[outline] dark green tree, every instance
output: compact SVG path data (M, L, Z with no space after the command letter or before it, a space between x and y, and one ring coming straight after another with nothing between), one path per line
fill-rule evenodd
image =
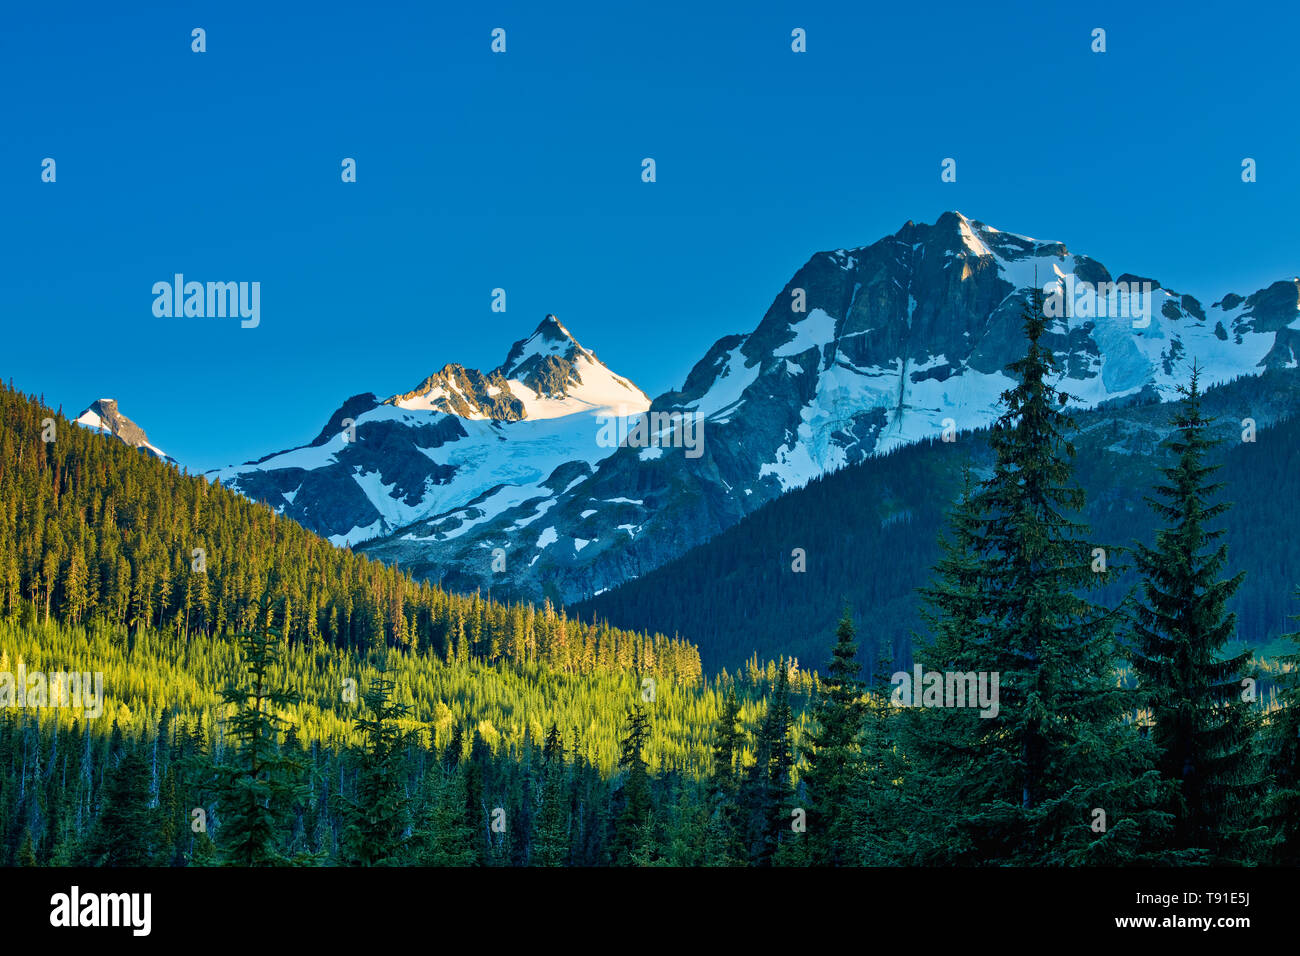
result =
M1132 662L1149 720L1149 734L1158 751L1157 763L1164 778L1175 785L1168 808L1173 816L1173 848L1206 851L1208 862L1248 860L1260 835L1250 822L1265 792L1262 771L1253 743L1257 723L1252 704L1243 699L1243 683L1252 659L1249 649L1225 658L1224 647L1235 634L1235 617L1225 605L1241 584L1245 572L1226 577L1227 545L1215 543L1225 532L1210 525L1232 505L1214 500L1224 485L1210 480L1219 467L1205 463L1208 451L1219 443L1210 432L1214 420L1202 414L1199 369L1193 364L1189 386L1178 388L1183 397L1171 419L1177 431L1169 446L1178 461L1161 470L1166 482L1152 489L1158 497L1145 499L1165 525L1156 532L1154 547L1136 544L1135 564L1142 577L1140 598L1133 603Z
M557 728L553 727L547 738L544 754L543 780L539 795L540 811L537 825L532 862L536 865L551 867L566 865L569 859L571 811L569 800L569 787L561 740Z
M789 696L788 664L783 658L776 666L775 679L756 738L756 761L748 770L742 787L741 802L747 817L746 839L750 863L756 866L770 866L779 847L795 835L791 829L794 790L792 776L794 761L792 734L793 719Z
M104 794L104 806L82 849L81 864L90 866L137 867L148 866L152 864L156 830L154 816L150 809L149 768L147 761L137 748L129 747L109 775Z
M711 771L708 791L710 822L706 836L706 864L717 866L743 865L747 860L744 845L744 822L738 798L738 764L744 740L744 733L740 725L740 704L733 684L729 689L715 728Z
M820 866L842 865L854 858L852 843L856 817L861 810L851 798L860 788L862 769L862 735L866 704L857 656L858 648L851 613L846 607L836 630L836 642L813 709L814 724L804 756L806 766L801 775L807 793L808 863Z
M614 864L622 866L634 865L639 850L643 853L647 840L644 828L653 814L648 765L645 754L650 732L649 717L646 709L639 701L627 708L625 728L620 744L621 750L617 769L624 775L619 795L620 808L615 818L611 849Z
M382 674L373 679L363 698L364 709L354 723L364 739L354 798L345 798L342 805L344 825L341 853L344 863L360 866L394 865L401 862L410 821L409 804L406 788L406 757L411 734L400 727L399 721L408 715L408 706L393 700L394 682Z
M466 764L448 768L434 766L425 777L425 809L412 840L414 857L418 865L436 867L465 867L478 865L480 857L477 828L467 812Z
M924 774L912 777L912 792L922 791L935 809L928 822L941 824L941 835L915 841L924 862L1050 865L1129 862L1162 818L1150 808L1158 781L1138 736L1125 722L1133 701L1119 685L1115 616L1081 596L1105 577L1096 547L1076 517L1085 504L1082 489L1073 481L1073 422L1064 407L1070 398L1050 384L1061 374L1048 340L1042 292L1032 289L1022 313L1028 351L1007 369L1015 384L1002 394L1003 412L990 430L993 475L981 482L954 522L955 550L948 550L930 601L933 614L957 613L953 625L936 633L930 663L999 683L997 710L983 717L965 701L963 727L950 744L931 731L911 740ZM946 698L946 676L933 706L960 704Z
M232 685L223 691L223 701L237 709L228 719L228 736L239 745L233 762L217 767L217 788L221 817L218 839L222 864L240 866L286 865L291 862L281 850L281 840L300 789L301 765L280 755L277 746L277 735L290 724L274 710L296 704L299 695L289 689L272 686L272 670L277 658L280 634L271 624L271 609L265 606L260 610L261 626L239 636L245 656L245 686Z
M25 828L23 834L18 853L17 866L22 867L35 867L38 865L34 848L31 832L29 828Z

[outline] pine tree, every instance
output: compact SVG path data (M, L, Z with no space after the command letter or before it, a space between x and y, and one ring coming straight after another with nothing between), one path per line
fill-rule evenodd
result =
M865 686L859 769L845 798L844 825L848 832L843 842L841 865L866 866L898 865L908 859L906 843L918 824L918 801L908 802L904 783L911 769L901 736L901 716L907 712L894 706L891 699L892 682L890 673L892 658L882 648Z
M382 674L373 679L363 698L365 709L356 719L355 727L365 738L354 798L343 801L344 829L341 848L343 860L351 865L364 866L393 865L399 863L410 822L405 780L406 774L405 760L411 734L399 728L398 722L408 714L408 707L393 700L394 682Z
M831 660L821 682L821 692L814 706L815 727L810 733L805 755L806 767L802 774L808 800L807 814L809 861L812 865L827 866L841 865L853 857L850 845L857 808L849 797L858 790L862 771L862 732L866 707L852 616L846 607L838 625Z
M644 753L649 737L649 719L647 711L639 701L627 708L625 728L620 744L621 749L618 766L624 777L620 793L621 808L615 820L611 848L614 864L622 866L634 865L634 856L646 843L645 827L653 812L649 781L648 765Z
M712 827L707 796L708 789L706 782L689 780L675 774L670 780L672 786L676 791L676 799L672 807L671 817L667 827L662 859L662 865L681 867L699 867L708 863L709 840Z
M227 865L248 866L284 865L291 862L280 849L281 836L287 825L292 802L299 792L300 764L280 756L276 749L276 736L289 723L272 709L290 706L299 700L295 691L270 686L271 670L277 655L279 634L270 624L270 608L261 608L261 628L239 635L244 650L247 687L231 686L223 691L223 700L237 709L228 719L230 738L240 744L235 763L217 767L217 786L221 816L219 839L222 862Z
M1227 502L1210 503L1224 485L1208 480L1219 467L1205 464L1206 453L1219 442L1210 436L1213 420L1202 415L1198 368L1193 364L1189 386L1178 389L1183 396L1171 420L1177 435L1169 444L1178 462L1160 470L1167 482L1152 489L1159 498L1145 500L1166 525L1157 531L1154 548L1139 543L1135 550L1136 567L1142 575L1141 598L1133 604L1132 658L1163 777L1177 786L1169 806L1174 819L1172 845L1177 849L1206 851L1209 862L1245 862L1255 839L1249 820L1264 792L1262 773L1251 742L1257 725L1250 704L1242 698L1242 681L1252 660L1249 649L1224 659L1222 650L1235 632L1235 617L1225 607L1244 579L1244 571L1226 578L1227 544L1212 545L1225 532L1208 526L1232 506Z
M956 614L953 624L935 634L932 664L999 678L998 713L984 718L969 704L950 720L963 725L948 743L931 731L909 741L924 772L913 776L909 787L933 808L926 822L942 829L913 841L920 862L1054 865L1131 860L1162 818L1150 809L1157 777L1138 738L1124 722L1132 703L1117 681L1119 665L1114 616L1079 595L1099 582L1086 529L1072 517L1084 507L1083 492L1073 481L1072 421L1063 409L1069 398L1049 383L1061 373L1043 335L1047 329L1042 293L1034 288L1022 312L1027 345L1025 357L1007 366L1015 384L1002 395L1004 410L990 431L994 468L955 517L955 550L948 550L930 599L934 615ZM1107 816L1103 828L1094 829L1097 809Z
M740 705L733 685L729 689L715 728L711 772L708 791L710 823L707 833L706 864L717 866L735 866L746 862L743 835L743 821L738 796L737 767L744 735L739 725Z
M547 737L544 753L543 782L540 795L540 811L532 861L535 865L553 867L565 865L569 857L571 816L568 795L568 784L562 746L557 728L553 725Z
M962 807L949 804L950 799L963 799L960 777L988 727L970 708L926 707L903 707L900 713L905 750L910 758L902 799L912 823L907 832L899 863L945 863L968 860L976 853ZM921 616L927 630L915 638L915 654L924 671L976 673L987 667L982 642L973 639L978 633L984 613L982 579L984 563L977 549L982 520L977 501L977 486L968 462L963 468L962 493L948 514L947 534L939 536L940 560L935 564L933 581L917 591L922 599ZM894 697L890 689L878 688L886 699Z
M472 836L471 842L474 852L473 865L485 866L490 864L489 852L492 848L490 824L490 815L485 793L485 769L490 762L491 750L479 730L475 729L471 743L469 757L460 764L463 769L464 817Z
M466 867L478 864L477 829L467 812L466 772L464 764L446 769L434 766L425 778L425 810L412 840L414 857L418 865L434 867Z
M768 736L768 793L770 818L766 837L772 866L805 866L808 862L806 827L806 806L795 806L800 803L799 794L802 784L797 789L794 778L796 754L793 732L794 721L789 688L790 663L781 660L769 714L771 720Z
M105 788L104 805L81 851L81 865L120 867L140 867L152 865L155 829L148 788L149 775L148 764L137 748L131 746L122 756L119 762L109 775Z
M780 845L795 835L791 828L794 789L791 777L794 763L792 736L792 716L788 687L788 664L783 658L775 666L773 688L767 703L767 709L759 728L756 744L756 762L750 769L742 789L742 804L748 816L747 840L751 865L770 866Z

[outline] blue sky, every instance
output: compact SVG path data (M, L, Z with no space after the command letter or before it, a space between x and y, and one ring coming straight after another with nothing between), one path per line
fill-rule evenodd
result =
M1300 68L1293 46L1300 14L1283 6L1132 4L809 3L473 4L468 12L426 2L282 6L263 2L12 5L0 30L0 209L0 376L74 414L97 397L115 397L161 447L195 470L243 460L309 440L346 396L407 390L448 361L490 369L550 311L609 365L653 395L678 384L716 337L753 328L792 273L816 251L864 244L953 207L1002 229L1064 242L1118 270L1154 275L1175 288L1247 292L1300 271L1294 232L1300 207L1300 144L1293 112ZM261 326L242 330L235 319L155 318L151 285L180 272L188 279L261 282ZM940 183L942 158L958 159L958 182ZM1241 159L1258 160L1258 183L1241 183ZM342 158L358 160L358 182L340 182ZM1092 28L1107 29L1107 53L1090 52ZM207 53L191 53L191 28L207 30ZM641 183L641 158L656 159L658 182ZM489 51L493 27L506 29L507 53ZM808 53L790 51L793 28L806 29ZM41 183L42 158L57 160L57 182ZM490 311L495 287L507 289L507 312Z

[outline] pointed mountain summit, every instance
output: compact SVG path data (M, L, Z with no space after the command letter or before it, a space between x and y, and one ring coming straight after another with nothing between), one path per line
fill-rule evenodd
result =
M620 410L637 411L649 406L649 398L628 380L614 374L570 334L554 315L547 315L530 337L514 342L503 364L486 374L458 365L447 365L411 391L393 396L388 402L404 409L435 410L472 420L487 419L506 422L555 418L597 409L619 415Z
M161 450L150 443L144 430L119 410L117 401L109 398L103 398L94 402L77 416L74 423L97 431L102 434L115 436L126 444L169 463L175 463L173 459Z
M536 367L551 358L558 358L570 363L580 354L594 360L594 355L586 351L553 314L548 314L529 337L514 343L499 370L504 376L525 380Z
M648 409L649 398L628 380L612 372L573 337L554 315L547 315L531 335L514 343L501 366L486 373L457 364L446 364L411 390L381 400L367 392L348 399L310 444L213 473L225 484L266 503L338 544L355 544L429 517L463 530L525 500L559 490L588 475L599 460L617 450L598 442L603 416L629 416Z

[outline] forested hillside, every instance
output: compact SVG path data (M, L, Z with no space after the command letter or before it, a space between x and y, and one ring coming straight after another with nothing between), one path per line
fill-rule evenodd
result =
M621 626L685 634L699 645L705 670L734 665L755 651L820 661L824 641L843 602L871 612L872 635L864 644L860 660L869 665L882 650L902 667L910 666L913 635L922 624L914 596L940 555L935 541L960 487L965 466L986 475L992 460L987 430L959 433L953 442L931 439L843 469L771 503L720 535L656 571L570 608L577 614L601 617ZM1209 452L1235 505L1223 518L1230 552L1247 577L1228 605L1237 615L1236 642L1271 652L1295 610L1289 594L1300 577L1300 536L1280 531L1293 525L1292 503L1300 499L1300 370L1277 370L1212 389L1205 395L1206 409L1219 417L1214 430L1225 442ZM1084 514L1113 566L1129 566L1123 551L1152 534L1156 518L1141 500L1161 467L1170 462L1168 406L1147 401L1078 414L1076 471L1088 498ZM1119 573L1102 591L1103 601L1117 602L1134 588L1134 576ZM1254 441L1242 441L1244 418L1257 420ZM806 625L792 631L790 620Z
M579 621L553 609L450 594L324 541L259 505L84 429L9 388L0 399L0 675L95 673L103 676L103 713L91 715L76 707L14 706L14 686L1 683L0 769L0 863L182 863L219 857L206 833L221 834L220 768L243 752L237 726L240 708L223 697L249 659L239 637L270 626L278 637L263 680L284 696L265 708L277 728L272 746L296 779L272 841L289 857L315 862L346 861L347 807L364 785L366 695L378 682L391 682L391 727L406 747L402 789L410 795L406 829L423 840L446 824L439 848L421 851L424 862L528 862L532 849L527 822L541 805L539 766L564 758L565 790L545 799L573 801L573 862L610 863L622 735L630 709L654 710L641 739L645 771L673 793L698 787L711 768L713 726L732 697L736 718L756 731L766 718L766 698L778 681L790 687L789 739L800 741L815 674L752 661L737 674L705 678L691 643ZM478 826L486 808L507 810L515 827L497 832ZM745 731L735 752L738 764L753 763L757 734ZM191 829L193 810L211 814L211 832Z
M584 624L548 610L454 595L329 543L239 495L157 463L121 444L80 428L9 388L0 391L0 609L24 621L56 619L74 625L93 620L131 632L145 628L182 634L227 635L253 626L261 603L271 596L278 603L279 625L289 641L356 651L396 647L428 652L445 659L543 663L566 672L597 667L654 671L673 681L697 682L702 674L696 649L683 641Z

